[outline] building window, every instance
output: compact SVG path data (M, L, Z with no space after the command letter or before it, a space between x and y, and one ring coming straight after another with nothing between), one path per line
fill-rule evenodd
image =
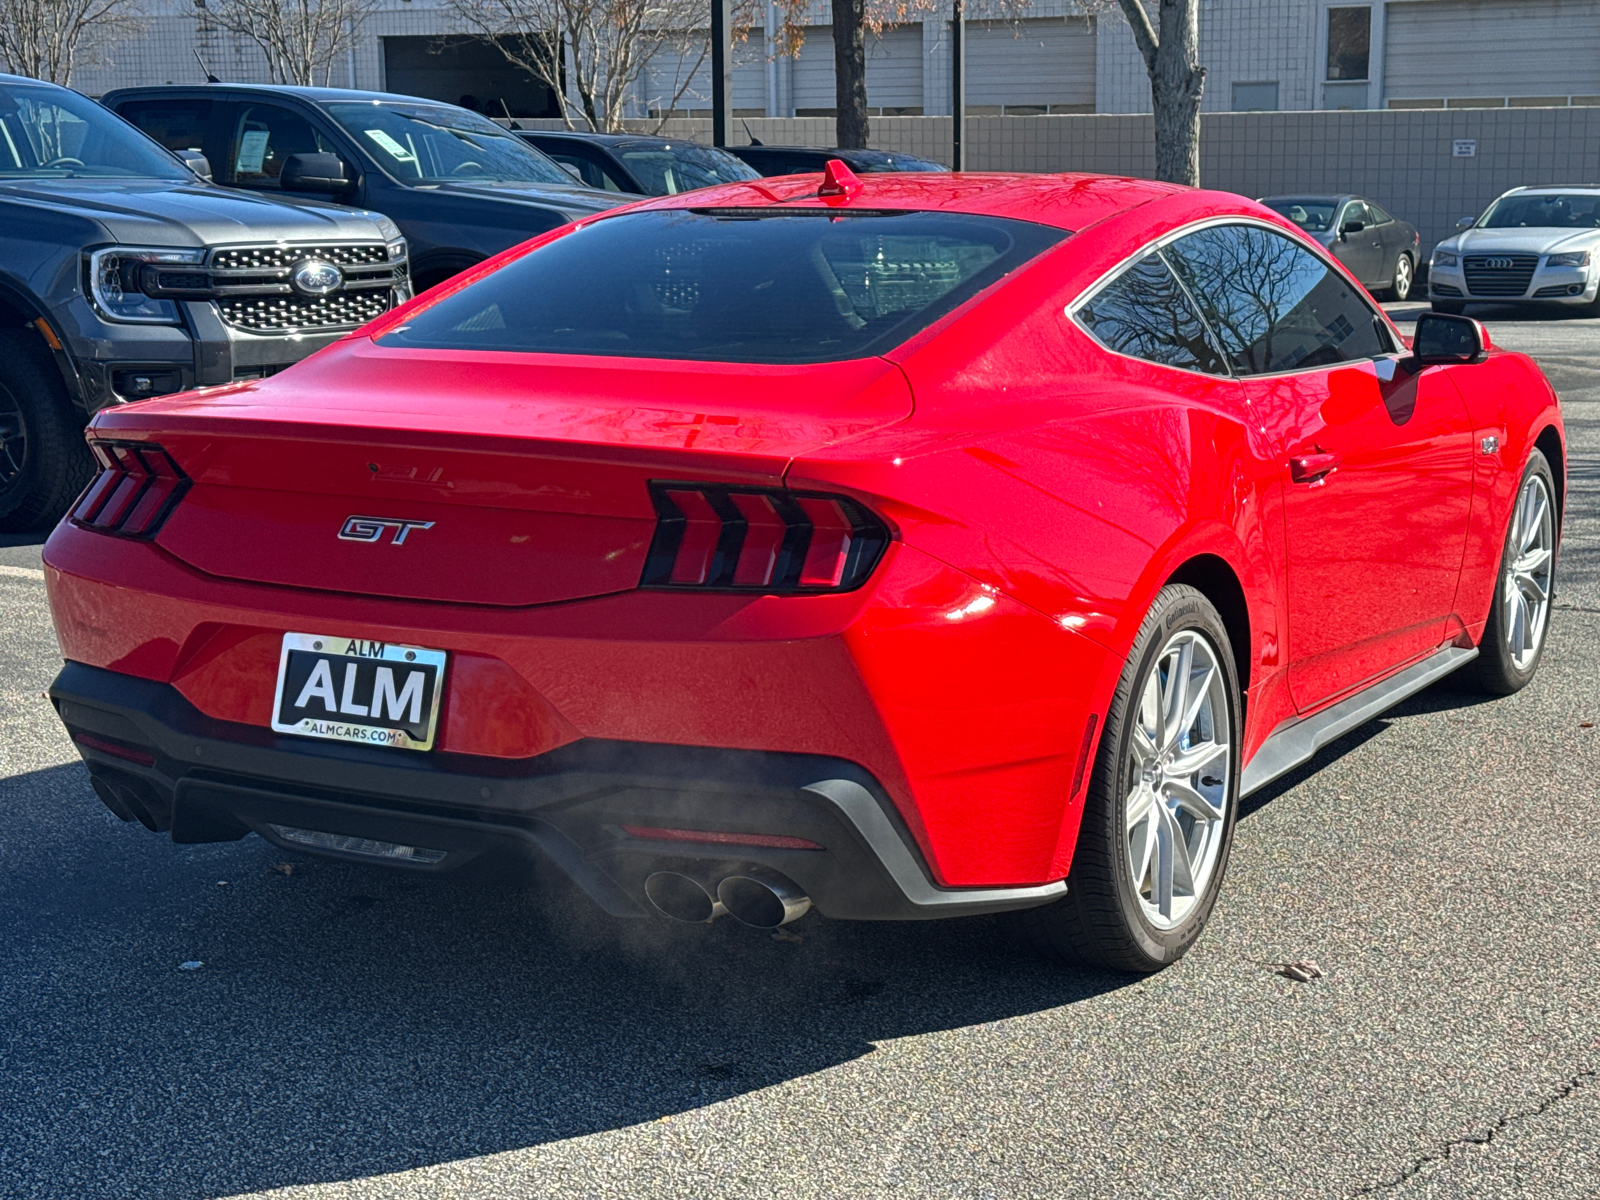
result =
M1331 81L1344 80L1367 80L1369 76L1371 21L1371 7L1336 7L1328 9L1327 79Z
M1239 112L1262 111L1277 111L1279 107L1279 85L1277 81L1268 82L1236 82L1232 84L1232 111Z

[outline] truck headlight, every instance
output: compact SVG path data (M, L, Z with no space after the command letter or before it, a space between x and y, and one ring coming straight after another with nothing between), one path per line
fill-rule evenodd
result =
M1431 264L1433 268L1446 267L1455 267L1459 261L1456 253L1435 250Z
M147 296L140 288L140 274L147 264L174 264L197 265L204 261L205 249L173 249L109 247L89 252L87 269L89 289L96 306L105 317L113 321L131 323L174 324L179 322L178 310L174 301Z
M1549 255L1546 261L1546 267L1584 267L1590 264L1590 251L1568 252Z

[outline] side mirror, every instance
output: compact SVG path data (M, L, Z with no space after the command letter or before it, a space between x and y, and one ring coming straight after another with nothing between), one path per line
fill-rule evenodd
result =
M1455 228L1464 230L1474 227L1477 222L1477 218L1473 217L1465 217L1458 220Z
M213 172L208 159L203 153L192 150L175 150L175 154L181 160L198 176L207 181L213 181Z
M334 153L298 153L290 155L285 161L279 179L281 188L285 190L326 193L342 193L353 186L353 181L349 178L346 164Z
M1468 317L1427 311L1418 318L1412 342L1412 360L1418 366L1463 364L1480 361L1489 343L1487 333L1479 322Z
M1364 221L1356 220L1351 220L1343 223L1340 230L1341 234L1359 233L1363 231L1365 227Z

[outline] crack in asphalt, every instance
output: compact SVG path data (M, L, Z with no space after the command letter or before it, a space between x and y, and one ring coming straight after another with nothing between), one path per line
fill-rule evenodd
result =
M1553 608L1564 611L1568 611L1600 615L1600 608L1596 608L1577 605L1563 604L1557 604L1552 605Z
M1350 1193L1351 1198L1396 1190L1417 1176L1429 1165L1449 1161L1458 1148L1488 1145L1513 1124L1540 1116L1600 1074L1594 1068L1582 1068L1569 1077L1532 1108L1502 1115L1483 1133L1466 1135L1448 1142L1437 1152L1421 1155L1414 1159L1401 1174L1389 1181L1371 1184Z

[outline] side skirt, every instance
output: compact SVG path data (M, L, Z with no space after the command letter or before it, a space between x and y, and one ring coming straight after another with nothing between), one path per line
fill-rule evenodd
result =
M1373 719L1396 704L1455 671L1478 656L1478 648L1444 647L1407 669L1382 680L1312 716L1280 728L1268 737L1243 771L1240 794L1246 796L1314 756L1320 748Z

